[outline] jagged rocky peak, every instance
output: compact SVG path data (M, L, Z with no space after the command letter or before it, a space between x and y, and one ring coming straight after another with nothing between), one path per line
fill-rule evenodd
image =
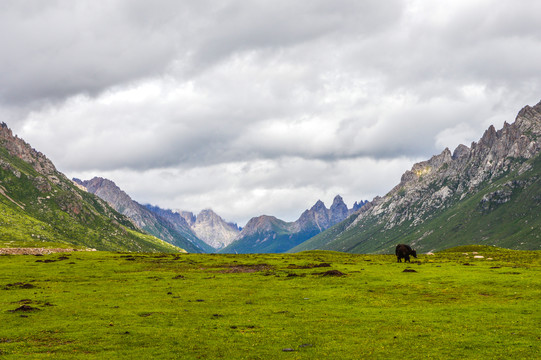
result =
M191 227L198 237L216 249L220 249L228 245L236 238L240 231L236 224L228 223L211 209L204 209L195 217L195 221L191 222Z
M349 211L349 214L352 214L358 211L366 205L368 204L368 201L366 200L362 201L362 200L359 202L355 202L352 207Z
M452 156L453 160L465 158L466 157L470 155L471 149L465 145L461 144L457 146L457 147L454 151Z
M337 223L346 219L349 214L349 210L347 206L344 202L342 197L338 194L334 199L332 204L330 208L331 217L330 222L331 222L331 226Z
M33 148L21 138L13 135L12 130L8 127L6 123L2 122L0 125L0 142L2 146L6 148L10 155L17 157L28 163L40 174L46 176L58 176L60 175L52 162L42 153ZM51 178L48 179L58 184L57 179Z
M327 209L324 203L320 200L319 200L312 206L313 207L309 210L319 212L326 210L328 210Z
M342 197L340 195L336 195L334 199L333 200L333 204L331 205L331 209L346 206L347 209L347 207L344 202Z
M204 209L197 215L196 219L196 223L211 222L215 222L221 219L213 210L209 209Z
M522 166L521 160L528 159L538 155L541 150L539 136L541 136L541 102L532 108L528 106L522 109L517 116L515 123L511 124L505 123L502 129L496 130L494 126L489 127L478 142L473 142L470 149L464 145L459 145L452 154L448 149L426 161L420 162L404 173L399 184L392 189L384 198L375 199L361 210L359 217L354 223L358 223L362 218L371 215L380 217L380 222L385 224L385 229L389 229L406 221L411 221L413 226L420 224L430 217L437 209L444 208L461 199L478 191L479 187L501 176Z
M195 224L197 218L196 217L192 212L179 210L175 210L175 212L179 214L182 218L184 218L189 225L192 226Z
M447 147L441 154L433 156L431 159L417 163L413 165L412 169L407 171L402 175L400 184L396 187L402 187L411 182L417 181L439 169L443 164L448 163L452 160L453 156Z
M99 177L95 177L89 180L82 181L76 178L72 179L74 182L78 183L88 189L89 192L94 193L99 189L101 189L105 187L117 190L121 189L111 180Z
M525 133L530 133L538 137L541 136L541 101L533 107L525 106L518 114L515 123L520 130Z
M498 137L497 131L493 125L490 125L483 135L478 144L481 146L491 147L497 139Z
M109 203L113 208L122 213L125 207L133 207L132 200L130 196L121 189L111 180L100 177L96 177L85 181L80 181L79 184L85 187L88 192L95 194ZM79 179L71 179L76 182ZM129 214L123 214L129 216Z

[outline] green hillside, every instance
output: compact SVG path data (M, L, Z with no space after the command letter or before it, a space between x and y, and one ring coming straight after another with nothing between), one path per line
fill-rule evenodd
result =
M114 210L103 201L95 196L79 189L61 173L55 170L53 165L43 155L31 150L26 151L40 156L30 159L31 163L11 154L6 147L0 145L0 247L32 247L37 246L84 247L93 248L98 250L160 252L177 252L182 250L151 236L139 232L128 219ZM41 169L40 165L47 169L46 174L39 173L35 168ZM7 140L3 139L1 145L5 145Z

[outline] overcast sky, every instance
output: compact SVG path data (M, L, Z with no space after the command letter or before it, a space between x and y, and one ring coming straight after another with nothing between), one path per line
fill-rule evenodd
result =
M29 1L0 1L0 119L31 145L48 156L66 176L88 179L97 175L113 180L137 202L193 211L211 208L228 220L244 225L250 217L265 214L292 221L321 198L329 207L335 194L342 195L347 205L387 193L412 165L444 150L477 141L490 124L501 127L504 121L513 122L520 108L541 101L541 1L531 0L456 1L410 0L277 0L223 1L185 0Z

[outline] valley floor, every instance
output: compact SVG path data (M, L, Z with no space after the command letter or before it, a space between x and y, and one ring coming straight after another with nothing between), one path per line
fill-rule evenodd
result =
M480 247L471 247L421 256L411 263L398 263L392 255L357 255L320 251L292 254L233 255L199 254L155 254L88 252L56 253L42 256L24 255L0 255L0 357L4 359L143 358L178 359L470 359L534 359L541 351L541 252L526 252Z

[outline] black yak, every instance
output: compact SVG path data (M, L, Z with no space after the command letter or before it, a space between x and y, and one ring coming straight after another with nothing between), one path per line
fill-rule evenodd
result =
M395 253L397 257L397 261L400 262L402 258L404 258L406 262L410 262L410 256L411 254L414 258L418 258L417 257L416 251L412 249L409 245L404 244L400 244L396 246L396 248Z

